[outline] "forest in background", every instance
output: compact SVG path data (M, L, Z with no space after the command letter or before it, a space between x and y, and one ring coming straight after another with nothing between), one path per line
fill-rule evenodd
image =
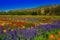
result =
M0 15L50 15L48 16L53 15L60 16L60 5L53 5L49 6L45 6L34 8L21 10L11 10L7 12L1 11L0 10Z

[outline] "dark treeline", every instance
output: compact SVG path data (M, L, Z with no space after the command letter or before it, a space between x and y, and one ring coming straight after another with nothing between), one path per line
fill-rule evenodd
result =
M21 10L14 10L16 11L12 10L7 12L2 11L1 10L0 15L56 15L60 16L60 5L55 5L53 6L49 6L38 8L33 9Z

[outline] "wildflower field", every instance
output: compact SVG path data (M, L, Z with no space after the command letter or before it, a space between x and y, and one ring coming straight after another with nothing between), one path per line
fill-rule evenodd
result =
M0 40L60 40L60 16L34 16L28 15L30 16L24 15L0 15Z

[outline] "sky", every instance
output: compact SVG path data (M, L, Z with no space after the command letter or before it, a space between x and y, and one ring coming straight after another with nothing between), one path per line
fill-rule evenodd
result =
M55 4L60 4L60 0L0 0L0 10L15 10L22 9L33 8L41 6L45 6Z

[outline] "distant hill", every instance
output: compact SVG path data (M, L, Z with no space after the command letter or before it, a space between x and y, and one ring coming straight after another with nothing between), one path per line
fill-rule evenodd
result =
M0 15L55 15L60 16L60 5L52 5L48 6L43 6L35 8L28 9L18 10L11 10L7 12L0 12Z

